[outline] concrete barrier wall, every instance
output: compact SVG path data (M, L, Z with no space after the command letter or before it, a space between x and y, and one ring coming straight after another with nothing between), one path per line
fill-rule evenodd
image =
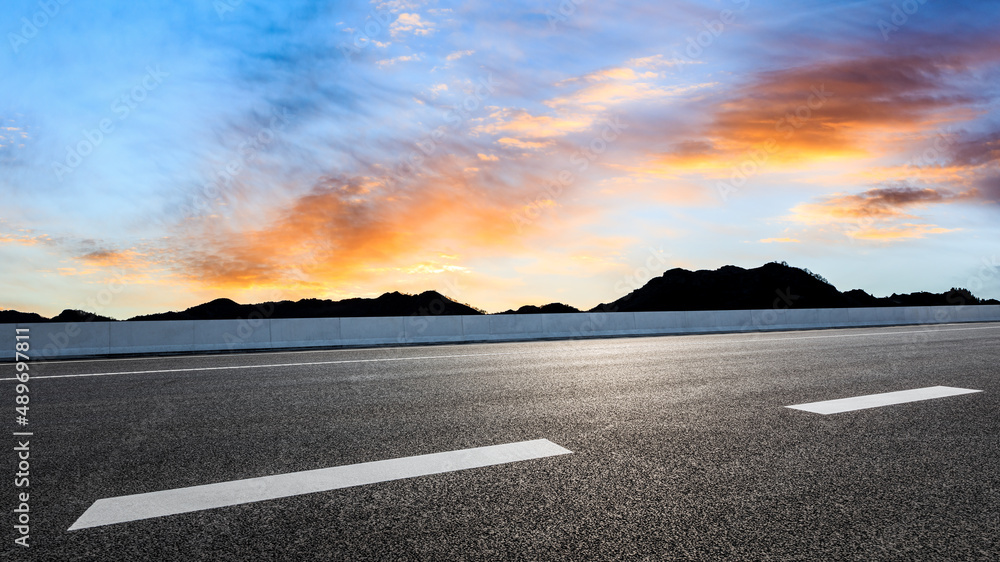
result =
M539 314L541 325L540 333L543 338L566 338L587 337L597 335L609 336L622 335L631 335L636 333L634 314L630 313L576 313L572 314Z
M501 337L508 336L524 337L539 336L543 334L542 323L544 314L531 314L523 315L511 314L509 315L500 315L490 316L490 327L491 335Z
M222 349L233 350L266 349L271 347L270 324L269 319L255 319L194 321L194 350L199 351L212 351Z
M17 342L16 333L17 324L0 324L0 345L3 345L0 349L0 358L13 360L15 356L16 350L15 346ZM33 342L29 339L29 344Z
M127 322L110 323L110 341L114 341L116 347L134 349L136 353L180 352L196 349L195 321L175 321L167 322L145 321Z
M846 309L836 323L832 322L824 313L835 309L776 309L772 310L752 310L753 330L789 330L838 325L846 324L848 319Z
M639 312L633 313L636 333L645 335L658 333L669 334L680 333L685 330L684 325L685 313L678 311L671 311L667 312Z
M685 311L683 316L682 327L683 331L698 332L722 332L747 331L752 325L752 310L740 310L738 311Z
M844 308L840 309L816 309L816 318L818 326L837 326L848 325L849 321L849 309Z
M528 340L577 337L761 331L968 322L1000 321L1000 306L920 307L662 312L461 316L427 316L360 318L265 319L190 321L0 324L1 359L12 360L15 356L15 328L29 328L30 359L152 353L379 345L422 343Z
M380 345L398 343L405 343L405 317L368 317L364 318L341 318L341 333L342 345Z
M399 334L401 343L422 343L455 342L463 341L464 335L464 318L460 316L412 316L404 319L404 333Z
M312 318L308 319L273 319L269 320L272 347L281 348L317 346L332 346L339 345L341 341L341 318Z
M489 316L462 316L463 335L470 341L488 340L491 336L490 327L491 325Z
M28 354L31 360L70 356L111 355L110 322L93 322L91 323L25 323L0 325L0 329L14 333L16 328L28 328L30 350ZM15 357L13 345L9 349L0 350L0 358L11 359Z

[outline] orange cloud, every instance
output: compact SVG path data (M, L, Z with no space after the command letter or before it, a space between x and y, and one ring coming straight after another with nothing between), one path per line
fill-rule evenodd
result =
M904 181L938 186L945 185L955 188L961 188L969 186L969 175L970 169L964 166L946 165L915 166L910 164L903 165L870 167L856 174L858 180L870 183L875 183L891 181Z
M56 270L60 276L87 276L97 272L98 270L95 269L81 270L71 267L61 267L56 269Z
M846 232L853 238L862 240L883 241L895 241L909 239L919 239L924 237L929 234L938 234L958 231L959 229L952 229L942 228L932 224L917 224L907 223L899 225L880 227L866 227Z
M629 69L611 69L587 76L590 83L572 93L545 101L545 105L555 109L576 107L592 111L603 111L610 106L639 101L668 97L678 97L714 85L709 83L680 86L662 85L649 81L637 80L641 78L654 78L656 76L638 75Z
M505 134L523 139L535 139L561 136L571 132L583 130L591 126L591 118L580 116L555 117L542 115L538 116L532 115L523 110L502 109L490 115L494 122L477 128L477 132L482 132L492 134Z
M612 67L595 71L581 76L577 76L566 79L556 83L556 86L560 86L598 82L602 82L612 80L632 80L637 78L637 74L633 69L626 67Z
M905 210L911 207L925 207L932 204L949 203L970 200L979 194L974 190L956 194L947 191L928 188L904 187L873 188L860 194L850 194L834 196L820 203L799 205L792 210L797 220L808 223L825 222L834 222L859 218L878 220L884 220L902 218L916 218Z
M286 289L295 294L314 296L365 283L370 291L390 271L407 275L466 274L471 270L462 262L442 263L442 256L500 254L524 250L522 226L509 219L527 200L525 189L492 189L488 181L472 185L462 173L463 162L451 161L447 165L437 162L431 165L441 172L431 177L413 177L408 184L386 184L359 195L362 178L327 178L313 187L310 191L274 213L272 220L258 228L246 229L224 219L201 219L196 229L175 240L172 260L183 279L222 291L267 288ZM404 283L396 275L392 284Z
M120 268L135 269L144 268L152 263L148 256L134 249L121 251L104 249L91 251L81 255L77 259L87 265L105 268L116 267Z
M940 234L959 230L921 222L913 222L923 219L911 213L913 209L920 209L933 205L948 204L969 201L979 196L975 190L955 193L942 189L922 188L900 186L869 189L859 194L837 194L817 203L802 204L793 208L789 220L810 225L832 225L850 238L873 241L893 241L922 238L932 234Z
M688 141L673 144L669 152L655 155L642 167L650 173L662 176L676 176L679 172L692 171L709 171L718 170L720 166L720 159L725 157L712 143L705 141Z
M711 117L698 133L677 143L674 149L662 155L664 161L683 166L708 168L713 163L723 171L748 153L770 142L774 147L769 160L784 163L882 155L889 140L939 127L945 123L967 120L979 114L977 97L949 86L950 81L968 74L976 61L971 57L904 56L869 56L825 62L756 74L747 84L732 89L735 95L711 98L691 109L703 111Z
M502 136L496 142L521 148L541 148L536 143L591 129L603 119L609 109L635 102L682 96L707 87L713 84L691 84L687 85L665 84L656 81L662 77L657 72L638 71L627 66L616 66L565 79L554 84L562 93L541 102L550 109L542 114L532 113L522 108L501 108L493 112L484 122L475 128L474 132ZM653 67L667 65L661 58L648 57L629 61L636 66Z
M505 146L522 149L537 149L546 147L552 145L552 141L538 142L524 141L514 138L505 137L498 139L498 143Z
M40 244L51 244L55 242L53 238L47 235L34 235L31 230L21 229L18 232L0 233L0 244L14 244L24 246L34 246Z
M899 164L871 167L851 175L847 180L875 183L905 182L910 185L926 186L939 191L944 188L953 192L964 192L970 197L975 196L985 203L1000 204L1000 174L996 165L1000 160L1000 133L995 132L983 134L964 131L936 131L938 132L917 134L899 143L899 150L894 161L906 160Z

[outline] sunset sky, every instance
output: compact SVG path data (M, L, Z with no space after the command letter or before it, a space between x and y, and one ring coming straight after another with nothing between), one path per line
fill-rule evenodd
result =
M557 301L585 309L615 299L671 268L712 269L731 264L749 268L780 260L822 274L841 290L863 288L877 295L967 287L980 297L1000 298L1000 4L991 2L902 1L660 1L542 0L519 2L131 1L8 0L0 17L5 41L0 50L0 308L51 314L76 307L118 318L189 307L222 296L245 302L313 297L334 299L433 289L491 312Z

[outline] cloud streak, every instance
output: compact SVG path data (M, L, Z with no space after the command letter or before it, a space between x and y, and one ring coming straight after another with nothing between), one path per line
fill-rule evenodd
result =
M978 191L972 190L955 194L948 190L907 186L873 188L857 194L837 194L816 203L802 204L792 208L791 221L809 225L830 225L840 228L847 236L857 239L887 241L920 238L933 234L953 232L959 229L941 227L934 224L914 222L922 219L912 212L917 209L926 210L931 206L970 202L978 199Z

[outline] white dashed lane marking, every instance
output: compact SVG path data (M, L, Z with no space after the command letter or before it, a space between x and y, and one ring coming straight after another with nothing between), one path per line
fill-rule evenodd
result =
M979 390L975 390L941 386L923 388L868 395L787 406L789 408L801 410L825 415L925 400L940 398L972 393L983 392Z
M523 352L499 352L495 353L465 354L397 357L341 360L310 362L267 364L239 365L226 365L207 367L199 367L130 371L87 373L39 376L31 377L32 380L70 378L109 376L118 375L153 374L172 373L254 369L346 364L382 362L394 362L410 360L430 360L456 358L523 354ZM17 379L13 378L0 379L0 381L13 381Z
M191 512L389 481L522 461L572 453L568 450L545 439L527 441L415 456L277 475L102 499L95 502L68 530L74 530Z

